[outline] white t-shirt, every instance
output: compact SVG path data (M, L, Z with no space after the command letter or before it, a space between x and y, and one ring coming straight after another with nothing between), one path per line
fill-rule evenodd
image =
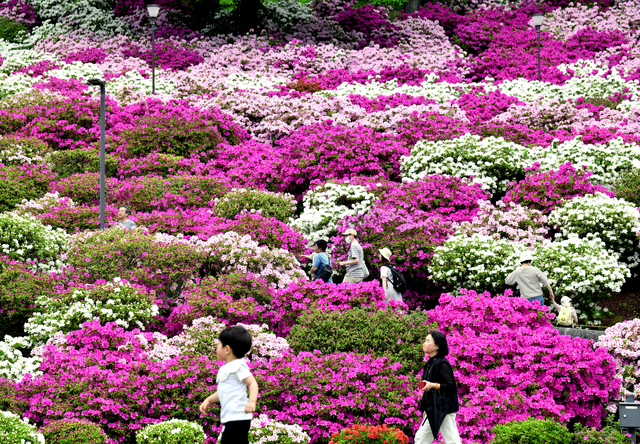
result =
M221 423L224 424L231 421L236 421L251 420L253 415L244 411L249 399L247 392L249 387L242 381L251 375L250 369L244 359L237 359L225 364L219 369L217 379L218 385L217 390L221 406Z
M390 269L385 266L381 266L380 271L381 277L386 277L387 279L385 292L387 297L387 301L391 300L402 301L402 295L398 292L397 292L393 286L393 275Z

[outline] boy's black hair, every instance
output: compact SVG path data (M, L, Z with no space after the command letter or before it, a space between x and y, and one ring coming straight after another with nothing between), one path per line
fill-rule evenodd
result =
M252 343L252 336L244 327L237 325L236 326L228 327L220 332L219 339L223 347L228 345L231 349L234 355L238 358L244 357L250 350Z
M326 251L327 247L327 243L326 241L321 239L316 241L315 244L317 246L324 252Z
M521 264L530 264L533 262L530 260L526 260L528 261L522 261Z
M448 344L446 338L444 334L438 331L430 331L429 334L432 338L436 346L438 346L438 355L443 357L449 355L449 349Z

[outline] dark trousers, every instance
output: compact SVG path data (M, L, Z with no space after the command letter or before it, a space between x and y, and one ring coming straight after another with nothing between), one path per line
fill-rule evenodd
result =
M251 420L244 420L242 421L230 421L224 424L225 427L221 439L221 444L249 444L248 435L250 428L251 424Z

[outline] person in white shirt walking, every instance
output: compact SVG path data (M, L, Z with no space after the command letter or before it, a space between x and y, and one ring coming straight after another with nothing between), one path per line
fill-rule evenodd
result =
M555 297L546 275L539 269L531 265L533 259L530 251L524 251L520 257L520 267L509 274L505 281L506 285L513 285L517 283L521 297L526 299L531 302L538 301L540 305L544 305L544 301L542 291L542 286L546 286L549 292L550 299Z

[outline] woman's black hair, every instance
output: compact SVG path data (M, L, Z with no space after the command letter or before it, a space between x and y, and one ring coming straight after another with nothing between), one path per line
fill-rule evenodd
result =
M438 355L443 357L449 355L449 349L448 344L446 338L444 334L438 331L430 331L429 334L432 338L435 344L438 348L437 353L438 351Z
M381 259L381 263L382 265L390 263L390 261L386 258L380 254Z
M229 327L223 329L219 336L219 340L223 346L229 346L236 358L243 358L249 351L252 344L252 336L244 327L238 325Z
M315 244L319 248L324 252L326 251L327 247L327 243L326 241L321 239L316 241Z

